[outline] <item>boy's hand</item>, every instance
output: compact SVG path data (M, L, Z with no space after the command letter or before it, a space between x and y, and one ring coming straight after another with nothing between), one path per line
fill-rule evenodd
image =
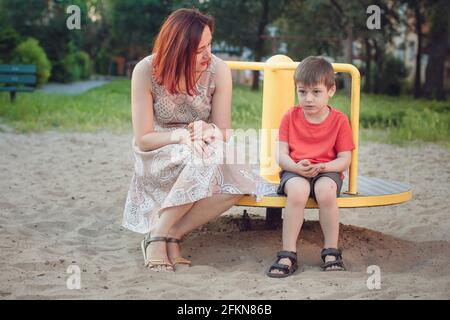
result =
M297 173L305 177L311 178L316 176L325 169L325 164L321 163L315 164L311 164L309 160L302 160L297 163Z
M306 159L302 160L301 160L297 163L299 164L303 166L303 167L307 167L307 166L311 165L310 161Z

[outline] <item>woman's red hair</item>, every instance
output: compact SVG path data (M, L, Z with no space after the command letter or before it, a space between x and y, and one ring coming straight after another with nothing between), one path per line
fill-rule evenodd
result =
M180 93L179 83L182 74L184 75L186 92L190 95L198 94L196 87L196 56L198 48L205 26L209 27L212 34L214 27L214 21L212 17L203 14L195 9L178 9L168 16L163 24L155 42L153 50L154 57L153 62L154 74L158 83L163 86L172 94Z

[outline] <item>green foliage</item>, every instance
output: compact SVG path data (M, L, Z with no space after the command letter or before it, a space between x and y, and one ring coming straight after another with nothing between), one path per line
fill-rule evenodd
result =
M318 55L325 54L329 56L338 56L342 50L340 42L345 36L343 29L338 27L344 16L337 14L330 1L322 1L307 0L303 1L294 1L286 10L282 18L277 20L276 24L279 29L280 34L287 35L295 38L287 40L287 55L294 59L295 61L299 61L310 55Z
M111 44L114 54L125 54L130 46L143 46L148 52L152 46L153 41L161 26L164 20L171 12L179 1L171 0L137 0L131 1L111 0L112 26L112 33Z
M20 37L18 33L10 26L2 26L0 23L0 60L6 63L11 62L13 58L13 52L15 48L16 48L20 41Z
M82 51L81 51L77 53L78 64L80 65L81 71L81 76L80 74L81 79L89 79L92 74L92 68L93 70L92 62L89 56L86 52Z
M69 53L67 54L60 60L55 63L52 74L52 77L55 81L64 83L76 81L83 79L89 79L92 73L93 68L91 59L87 53L83 51L77 51L77 50L74 44L69 44L68 47Z
M253 57L257 55L257 43L261 40L259 36L259 28L263 25L265 27L271 25L275 20L281 16L284 5L289 3L289 1L283 0L272 0L260 1L258 0L236 1L211 0L205 2L204 6L206 11L215 17L216 23L216 29L214 34L216 42L224 41L229 45L239 48L248 48L252 50ZM269 53L269 45L261 48L263 56ZM264 3L267 3L267 17L263 17ZM262 29L262 34L267 34L266 30Z
M32 64L36 65L37 71L37 86L41 86L46 83L50 75L51 69L51 64L47 57L46 53L43 49L39 44L38 40L30 38L23 42L18 45L14 52L14 56L13 63L22 64Z
M34 28L38 22L42 22L42 20L48 10L48 5L47 1L12 0L0 0L0 15L1 13L0 21L3 21L2 25L6 24L13 28L17 33L24 37L32 37L41 40L37 35L40 31L41 33L43 28Z
M82 73L76 70L72 72L63 64L68 61L70 62L74 59L69 54L79 51L83 48L83 28L87 27L89 20L87 16L88 4L87 0L69 0L47 1L12 0L0 0L0 11L2 11L7 22L21 37L31 37L37 39L45 51L54 68L57 75L51 74L51 80L58 81L62 79L66 82L75 75ZM66 25L66 21L68 17L66 10L69 5L76 5L80 7L81 11L81 24L82 30L69 30Z
M399 95L401 92L404 79L407 75L406 68L402 60L396 58L391 55L387 55L383 61L381 73L381 92L390 95Z
M52 79L57 82L67 83L79 80L81 76L81 68L78 62L76 53L69 53L64 57L60 60L56 62L53 68Z
M108 74L109 71L110 55L107 49L105 48L101 48L95 57L94 64L95 73L100 74Z

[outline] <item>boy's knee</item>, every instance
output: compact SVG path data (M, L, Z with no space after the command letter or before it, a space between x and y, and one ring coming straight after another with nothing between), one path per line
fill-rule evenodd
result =
M308 199L308 197L290 197L288 196L287 202L291 205L295 207L305 207Z
M298 206L305 206L308 200L309 196L309 190L299 189L297 190L292 190L292 191L288 193L287 200L291 205Z
M310 187L308 182L302 178L293 178L286 182L285 188L285 192L287 195L287 200L291 205L298 206L305 206L310 194Z
M319 204L321 203L325 204L329 203L333 203L336 201L337 195L337 186L335 182L330 179L327 179L331 181L323 181L323 183L317 184L316 183L315 189L315 193L316 199Z

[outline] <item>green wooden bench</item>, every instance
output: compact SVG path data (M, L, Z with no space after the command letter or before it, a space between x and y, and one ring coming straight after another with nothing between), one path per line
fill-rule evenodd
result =
M37 70L35 65L22 65L0 64L0 91L9 92L11 102L14 102L16 97L16 92L31 92L35 89L36 83L36 72Z

